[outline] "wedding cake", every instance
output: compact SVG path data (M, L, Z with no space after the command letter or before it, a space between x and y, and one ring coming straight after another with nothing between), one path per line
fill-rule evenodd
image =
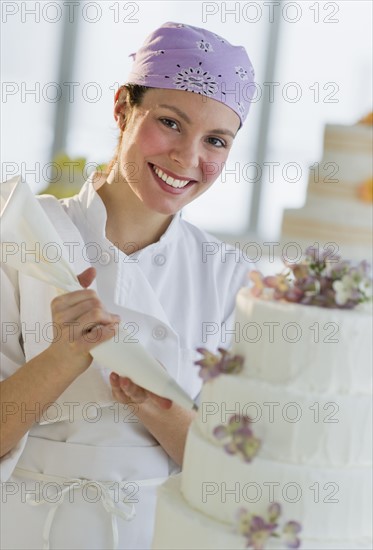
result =
M373 239L373 227L372 194L373 186L372 153L373 149L372 130L372 114L353 125L345 125L327 124L324 133L324 149L322 161L311 166L306 201L303 208L285 210L282 227L282 241L287 242L296 241L304 251L305 244L318 242L322 248L328 243L335 243L335 253L340 253L344 256L357 259L363 258L372 259Z
M300 548L316 550L372 548L372 469L372 320L369 309L360 304L371 295L371 283L365 262L353 268L346 262L330 263L325 252L319 259L291 266L295 283L285 274L265 278L256 272L250 275L256 286L241 289L236 300L235 340L231 354L220 349L221 358L203 349L200 373L204 381L199 412L188 433L182 473L170 479L159 489L153 549L261 549Z

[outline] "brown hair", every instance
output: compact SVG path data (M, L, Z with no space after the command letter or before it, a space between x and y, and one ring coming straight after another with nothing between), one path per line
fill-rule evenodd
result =
M118 98L119 103L127 103L129 108L126 109L124 115L124 120L123 129L121 129L120 134L113 158L111 160L107 165L104 171L107 175L110 173L113 167L117 160L123 134L127 120L129 120L132 114L134 107L141 105L145 92L150 88L143 86L135 84L125 84L120 91Z

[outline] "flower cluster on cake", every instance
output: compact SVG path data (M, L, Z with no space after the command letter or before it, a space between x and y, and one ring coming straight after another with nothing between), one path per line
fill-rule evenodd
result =
M268 298L306 305L310 305L328 308L334 308L351 309L372 299L372 289L371 268L370 264L364 260L358 263L351 262L331 253L331 249L321 251L315 247L308 247L304 259L298 263L286 263L286 269L280 274L264 277L259 271L252 271L249 276L254 285L251 291L254 297Z

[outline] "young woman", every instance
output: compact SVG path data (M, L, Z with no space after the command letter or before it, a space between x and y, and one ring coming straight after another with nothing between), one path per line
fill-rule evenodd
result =
M143 549L151 547L157 484L181 468L186 435L194 414L133 384L130 380L105 371L91 359L90 349L113 336L119 322L152 353L194 399L200 393L201 381L193 362L198 358L197 347L228 347L232 328L235 294L247 281L248 265L237 252L182 219L181 209L212 186L224 166L235 137L247 115L254 89L253 67L243 47L234 47L221 37L201 28L168 22L152 33L134 56L134 65L126 82L115 95L114 116L121 134L116 153L105 174L93 173L77 196L61 201L43 197L39 199L68 247L83 290L57 296L55 289L2 265L2 320L15 329L7 332L2 354L1 465L4 484L1 508L1 548L43 548L84 549L102 548ZM54 337L48 338L46 329L53 325Z

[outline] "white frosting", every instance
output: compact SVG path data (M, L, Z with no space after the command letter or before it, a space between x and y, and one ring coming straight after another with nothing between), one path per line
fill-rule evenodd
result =
M250 380L243 384L241 376L222 375L205 383L201 394L200 411L197 421L201 434L212 442L218 442L213 433L214 427L227 423L232 414L248 415L253 421L252 427L254 435L261 440L260 457L268 459L284 461L295 464L321 465L338 467L347 466L367 466L371 465L372 443L372 400L370 395L362 395L358 397L350 395L328 395L290 390L284 385L275 386L262 381Z
M238 550L246 548L246 538L235 533L234 527L214 520L190 507L183 497L180 490L180 475L170 479L158 489L158 495L156 515L156 528L152 546L152 550L183 550L190 549L223 550ZM303 537L301 532L301 550L372 550L372 541L368 539L341 540L336 532L334 537L328 541L321 540L313 537L307 538ZM267 550L284 550L284 544L278 539L271 538L266 546Z
M152 546L152 550L183 550L197 548L214 550L225 549L245 549L245 538L235 533L233 526L228 526L214 520L202 514L190 507L183 497L180 490L180 476L172 477L158 489L158 495L156 513L156 528Z
M303 525L302 533L303 537L314 537L316 533L320 539L335 538L337 533L342 539L351 539L361 536L371 536L371 499L372 473L370 467L330 468L318 468L305 465L288 464L277 461L264 459L257 455L250 464L245 462L238 456L228 454L223 448L208 441L200 434L195 423L189 431L185 453L181 486L182 494L191 507L197 509L205 515L225 523L233 524L236 520L237 509L244 507L256 514L265 516L270 502L280 502L282 507L282 518L286 521L295 520Z
M154 549L245 549L246 539L236 533L237 511L244 506L250 513L265 517L270 502L280 502L282 509L280 525L292 520L301 523L301 548L314 550L372 548L372 468L372 348L371 344L372 320L370 309L352 310L323 309L309 306L252 299L249 289L241 289L237 296L233 352L245 357L243 370L237 375L222 375L205 383L202 391L199 413L188 432L181 479L170 479L159 491ZM215 427L226 424L233 413L251 416L253 434L262 442L257 454L250 463L225 451L226 439L218 440L213 433ZM265 548L276 550L285 547L279 540L271 539Z
M233 352L245 356L244 376L259 379L275 384L286 384L287 389L298 391L333 394L359 394L372 395L372 346L366 344L371 341L372 327L372 318L367 311L326 309L287 303L267 301L252 298L249 289L243 288L238 292L236 306L236 334L239 340L233 343ZM273 339L270 331L273 327Z

